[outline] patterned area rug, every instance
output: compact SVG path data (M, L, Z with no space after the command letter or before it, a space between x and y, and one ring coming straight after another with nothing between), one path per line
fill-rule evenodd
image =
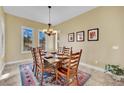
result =
M21 85L24 86L40 86L40 80L37 80L36 77L35 77L33 72L32 71L32 64L21 64L23 65L19 65L20 74L21 80ZM55 75L54 74L49 72L45 72L43 77L44 77L43 85L46 86L66 86L64 78L62 81L64 82L57 82L56 84L56 81L51 82L51 81ZM78 73L78 78L79 84L77 85L76 80L71 83L70 86L79 86L83 86L88 79L89 79L91 75L85 72L79 70ZM41 76L42 75L39 75L39 79Z

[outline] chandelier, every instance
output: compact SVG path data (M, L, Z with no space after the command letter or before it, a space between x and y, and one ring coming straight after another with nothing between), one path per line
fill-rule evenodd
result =
M57 31L54 31L51 27L51 25L50 20L51 22L50 18L51 18L50 12L51 6L48 6L49 12L49 19L48 28L47 29L43 29L43 32L49 36L57 34L55 32Z

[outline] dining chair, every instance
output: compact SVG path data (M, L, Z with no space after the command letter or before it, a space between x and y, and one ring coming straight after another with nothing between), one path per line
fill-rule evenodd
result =
M57 50L58 54L62 54L63 52L63 47L58 47L58 52Z
M63 47L63 54L66 55L70 55L70 54L72 51L72 46L71 48L65 47Z
M36 62L35 58L35 54L34 54L36 49L35 48L31 48L31 51L33 59L33 64L32 71L34 72L36 68L36 63L35 60ZM40 47L36 47L40 49L39 50L41 54L41 56L44 56L44 50Z
M72 50L72 47L68 48L69 47L63 47L63 56L68 56L72 53L70 52L74 52ZM66 59L62 61L61 64L63 64L63 65L67 63L68 61L68 59Z
M64 63L61 67L57 68L56 73L56 82L61 81L59 82L63 81L61 79L65 78L63 79L65 80L67 85L69 85L76 77L77 83L78 86L78 68L80 59L82 52L82 48L79 52L73 53L71 52L70 56L67 63L66 62L66 66Z
M31 51L33 59L33 63L32 72L34 72L36 67L35 57L34 52L34 48L31 48ZM35 75L36 75L36 74L35 73Z
M46 54L44 49L40 48L42 47L37 47L39 48L39 51L42 57L43 56Z
M41 73L42 74L41 79L41 86L43 83L44 76L43 78L44 72L48 71L47 72L51 71L49 72L52 72L53 68L52 69L53 65L52 64L48 64L50 63L44 61L40 48L36 47L38 48L33 48L34 60L35 60L36 72L36 77L39 81L39 79L38 75Z

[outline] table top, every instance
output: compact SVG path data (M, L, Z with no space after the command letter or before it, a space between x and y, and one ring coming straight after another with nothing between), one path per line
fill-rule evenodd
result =
M54 54L49 54L47 55L46 55L42 58L45 58L43 59L50 63L53 63L60 62L65 59L70 58L68 56L62 55L63 56L55 54L53 55Z
M50 59L44 58L44 60L48 61L46 62L52 63L61 62L61 59L53 58L48 58Z

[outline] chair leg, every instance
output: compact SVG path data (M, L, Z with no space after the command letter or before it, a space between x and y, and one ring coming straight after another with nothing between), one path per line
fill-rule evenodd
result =
M69 74L68 76L67 74L66 81L66 85L69 86L70 82Z
M38 72L36 72L36 77L38 80Z
M79 85L78 79L78 75L76 75L77 86L78 85Z
M37 72L37 67L38 66L34 65L34 76L36 76Z
M38 80L38 72L39 72L36 68L35 74L36 72L36 77Z
M41 85L43 85L43 72L42 74L41 81Z
M37 76L37 70L36 65L33 65L32 72L34 72L34 76Z
M69 86L69 81L70 80L66 79L66 86Z
M33 64L32 72L34 72L34 66Z
M58 81L58 73L56 71L56 85Z

